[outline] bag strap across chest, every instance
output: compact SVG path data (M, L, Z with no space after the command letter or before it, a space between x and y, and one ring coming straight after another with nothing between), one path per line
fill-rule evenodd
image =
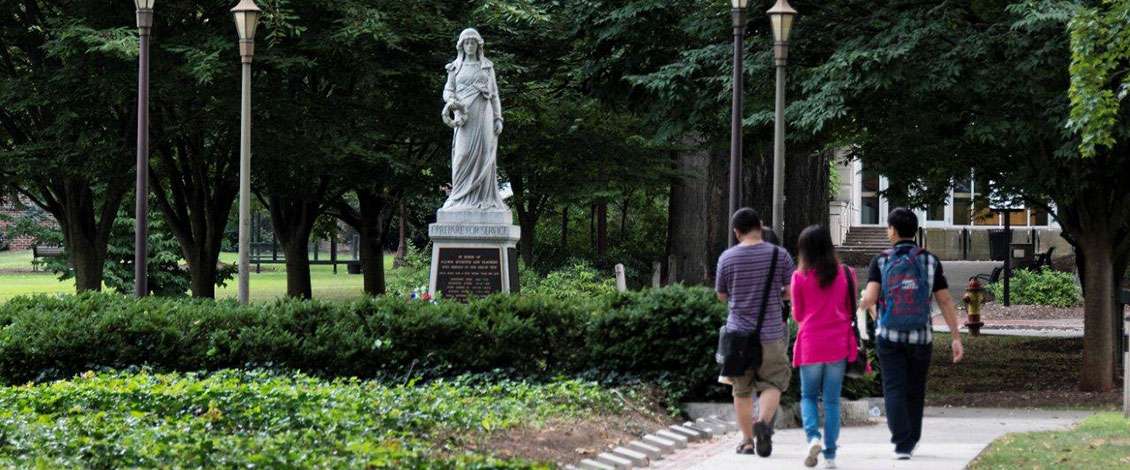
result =
M763 326L769 298L776 274L776 270L780 248L774 245L773 250L773 254L768 274L763 291L763 296L760 308L757 325L752 338L759 340L761 330Z

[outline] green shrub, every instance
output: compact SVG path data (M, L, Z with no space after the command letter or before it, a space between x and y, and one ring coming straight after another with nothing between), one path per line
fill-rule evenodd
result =
M547 296L562 299L588 298L615 293L616 289L614 274L600 272L587 262L582 260L574 260L570 265L551 272L542 277L537 276L533 271L526 271L522 279L524 283L522 287L524 293Z
M1057 307L1069 307L1078 304L1081 298L1081 290L1075 279L1073 274L1056 271L1045 267L1041 271L1023 270L1015 270L1010 281L1010 303L1021 305L1033 305ZM988 285L988 290L996 299L1003 299L1003 281Z
M0 436L0 468L158 468L385 469L426 470L549 469L549 465L471 455L447 457L443 449L463 447L474 439L524 423L537 427L552 420L615 413L624 405L619 394L586 382L562 381L541 385L519 382L486 382L468 378L393 385L355 380L322 381L298 374L282 376L262 371L225 371L209 375L103 374L86 373L76 379L35 386L0 388ZM640 399L629 391L627 401Z
M88 293L77 296L16 298L0 306L0 382L16 384L66 378L83 371L148 366L158 371L205 371L254 366L304 371L320 377L445 376L497 371L516 376L579 375L612 383L641 380L663 383L674 398L724 397L726 390L717 384L713 359L718 327L724 321L725 309L710 289L674 286L664 289L561 300L538 295L495 296L468 304L416 302L390 296L348 303L304 302L289 300L246 306L230 301L149 298L138 300L118 295Z
M406 298L415 291L427 290L429 282L431 253L430 245L420 249L409 240L407 244L406 254L402 264L388 271L386 278L387 284L386 291L388 295Z

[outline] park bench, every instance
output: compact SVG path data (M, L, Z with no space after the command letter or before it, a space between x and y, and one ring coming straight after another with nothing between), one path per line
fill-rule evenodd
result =
M64 248L60 246L48 245L41 245L37 244L32 246L33 261L32 262L33 269L38 269L36 268L44 262L41 259L60 256L64 253Z

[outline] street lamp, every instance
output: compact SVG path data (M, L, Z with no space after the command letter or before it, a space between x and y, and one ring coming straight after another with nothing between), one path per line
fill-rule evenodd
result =
M135 297L142 298L148 294L147 275L148 205L149 115L148 111L149 93L149 40L154 17L153 8L155 0L135 0L137 25L139 32L138 116L136 177L135 252Z
M747 22L746 9L748 5L748 0L731 0L734 35L732 124L731 129L732 134L731 141L729 209L730 229L727 234L728 246L734 246L736 242L732 224L732 216L740 208L741 190L742 127L743 78L744 38Z
M246 305L249 301L250 231L250 161L251 147L250 136L251 124L250 120L251 100L251 65L254 53L254 38L261 11L252 0L242 0L232 10L236 24L242 63L242 96L241 129L239 221L238 297L240 303Z
M772 209L773 226L778 235L784 239L783 209L784 205L785 140L785 67L787 63L789 37L797 12L788 4L787 0L779 0L767 13L770 17L774 38L774 50L776 73L775 137L774 150L773 205Z

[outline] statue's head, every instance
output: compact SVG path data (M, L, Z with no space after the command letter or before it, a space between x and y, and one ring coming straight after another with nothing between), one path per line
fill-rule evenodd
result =
M480 34L474 28L467 28L461 32L457 44L457 48L460 58L464 58L469 57L479 59L483 58L483 46L484 42Z

